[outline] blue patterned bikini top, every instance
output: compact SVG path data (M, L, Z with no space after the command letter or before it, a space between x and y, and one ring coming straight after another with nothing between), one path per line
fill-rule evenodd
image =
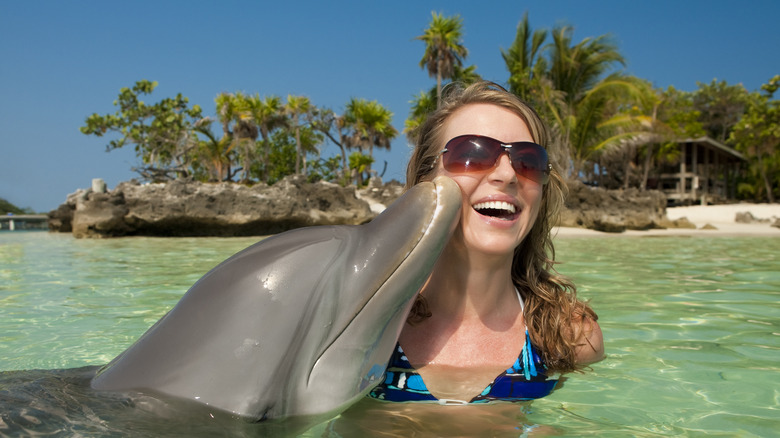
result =
M399 343L389 361L384 380L369 393L369 397L394 402L425 401L436 401L442 404L448 404L483 403L496 400L507 401L523 401L541 398L550 394L558 383L558 375L548 375L546 367L532 344L526 326L525 335L525 341L521 354L512 366L498 376L480 393L467 402L456 400L439 400L430 393L418 372L411 366ZM521 309L524 309L524 304L519 294Z

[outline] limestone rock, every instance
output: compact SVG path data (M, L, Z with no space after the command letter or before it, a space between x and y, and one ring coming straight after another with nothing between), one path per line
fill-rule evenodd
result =
M569 227L579 227L617 233L627 230L644 230L658 228L665 228L666 219L666 198L661 192L649 191L642 192L636 189L620 190L607 190L588 186L579 181L569 181L568 186L569 191L559 225Z
M673 220L665 218L658 223L663 228L692 229L697 229L695 224L691 222L687 217L683 217Z
M77 203L72 222L72 230L74 237L110 237L128 234L131 229L124 221L124 217L127 213L128 209L122 192L115 191L110 193L91 192L88 197Z
M121 183L113 190L101 194L88 190L70 196L68 201L50 214L50 223L59 223L57 231L66 231L65 224L70 213L73 233L75 237L109 237L133 235L160 236L232 236L267 235L305 226L356 224L365 223L374 217L367 202L358 199L354 187L343 187L326 182L308 183L302 178L290 177L270 187L260 183L252 187L228 183L212 184L188 181L179 181L142 185L135 181Z
M751 212L747 211L743 212L737 212L735 216L735 222L738 223L743 223L748 224L753 223L758 221L753 215Z

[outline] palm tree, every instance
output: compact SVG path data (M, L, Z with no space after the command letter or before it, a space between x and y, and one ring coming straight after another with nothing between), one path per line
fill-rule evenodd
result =
M534 88L538 90L542 113L551 121L553 133L563 159L557 160L566 166L570 157L573 177L578 177L588 163L605 149L626 144L626 140L636 136L637 118L626 118L625 108L620 106L640 98L641 91L634 78L618 74L602 77L617 63L622 65L623 59L607 36L587 38L576 44L572 43L573 28L569 27L557 27L551 32L552 40L544 49L547 59L535 58L543 37L538 31L531 35L525 18L520 24L515 43L505 56L510 72L515 72L509 82L522 91L528 84L528 69L533 69Z
M436 92L436 88L432 88L429 92L421 92L410 102L411 106L410 114L405 123L404 131L411 144L415 142L418 129L426 119L429 113L436 109L437 102Z
M578 101L590 90L596 87L606 73L617 63L624 65L625 61L608 35L604 35L594 38L586 38L576 45L572 45L573 27L564 26L553 29L552 36L553 41L548 48L550 57L547 75L552 82L554 88L565 93L565 101L570 104Z
M270 134L275 129L285 126L287 120L284 113L281 98L277 96L267 96L261 99L258 93L249 99L250 112L251 112L255 125L259 128L259 132L262 139L262 143L261 147L262 153L262 173L260 177L261 181L268 183L268 171L267 167L269 162Z
M389 149L391 142L399 133L392 124L393 113L384 107L376 101L368 101L364 99L352 98L347 105L344 117L344 126L352 131L349 142L349 147L358 147L364 150L368 150L368 155L373 158L373 147ZM370 172L370 162L366 172Z
M571 159L572 170L571 175L575 178L586 172L583 176L592 177L592 170L585 167L589 163L593 164L599 154L609 149L634 146L637 136L647 131L647 122L641 115L631 115L624 106L631 107L642 95L642 90L636 83L636 79L630 76L612 75L601 81L573 102L566 101L567 94L557 90L543 89L543 97L547 105L546 110L552 117L554 133L562 150L567 152Z
M363 185L364 181L363 175L367 172L370 176L370 169L371 165L374 161L373 157L356 152L353 152L349 157L349 165L353 172L356 185L359 187Z
M237 105L239 109L233 131L234 135L234 141L237 145L237 149L242 168L242 183L247 183L249 179L251 163L255 160L256 140L259 134L258 128L253 118L250 99L249 97L241 94L237 94Z
M239 92L234 94L222 92L215 99L217 110L217 116L222 125L223 131L223 138L219 141L229 144L229 150L236 150L239 156L243 172L242 182L248 182L251 162L253 158L255 140L259 134L257 126L252 117L250 97Z
M303 174L306 175L306 161L301 138L301 129L304 123L304 117L310 114L312 110L312 106L308 97L300 96L288 95L287 102L284 107L284 112L289 116L290 126L293 130L294 136L296 143L296 155L295 170L296 174L301 174L301 163L303 168Z
M199 132L207 136L210 144L208 155L212 157L209 161L211 162L215 173L214 177L221 181L232 179L232 174L231 170L232 160L230 156L235 148L234 135L231 125L235 120L238 114L237 101L236 96L231 93L223 92L218 94L215 100L217 119L222 125L223 134L220 140L214 141L213 136L210 132L206 132L207 127L204 124L204 129L200 129ZM223 170L223 164L219 163L224 159L216 157L223 157L228 159Z
M528 101L532 101L532 93L536 88L534 80L544 74L545 61L542 57L542 48L547 36L547 31L541 30L531 31L527 11L518 25L515 39L509 49L501 50L503 59L510 74L509 87L511 92Z
M414 142L417 128L426 120L428 114L437 108L437 97L439 93L435 85L426 93L421 91L411 102L411 109L410 114L405 123L404 133L406 134L410 142ZM458 66L455 67L453 75L451 79L465 85L469 85L482 80L481 76L476 71L476 66L472 65L465 68Z
M215 98L216 109L217 117L222 125L223 132L223 136L232 138L232 132L230 128L230 125L234 120L237 111L236 106L236 101L235 97L232 93L222 92Z
M197 122L194 128L196 132L206 137L206 141L200 141L198 145L196 165L196 170L203 167L207 175L208 181L217 182L221 182L228 179L232 176L230 166L233 159L230 157L231 147L230 137L224 135L219 140L211 131L210 126L212 122L212 118L206 117Z
M332 109L321 109L317 114L312 123L312 128L328 137L331 141L339 147L341 151L340 157L341 163L341 181L342 185L348 184L350 171L348 162L347 149L352 147L350 142L351 138L347 130L347 120L345 114L337 115Z
M428 27L423 34L415 38L426 43L425 51L420 63L421 68L427 68L430 77L435 77L437 81L437 105L441 103L441 96L442 80L446 78L452 78L455 68L461 66L463 61L468 56L468 51L462 43L462 20L458 14L449 18L432 11L432 19Z

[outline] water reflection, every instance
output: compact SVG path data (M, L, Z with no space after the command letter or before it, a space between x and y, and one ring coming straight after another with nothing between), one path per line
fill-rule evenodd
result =
M433 403L396 403L367 399L358 403L328 424L329 436L354 437L408 437L453 436L476 437L518 437L525 433L529 436L548 436L557 432L554 427L534 424L526 417L531 408L531 402L523 403L498 403L463 405L441 405Z

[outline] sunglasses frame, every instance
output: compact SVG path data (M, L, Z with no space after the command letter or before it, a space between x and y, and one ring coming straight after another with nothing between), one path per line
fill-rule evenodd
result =
M513 168L518 176L521 176L544 185L549 182L549 176L552 170L552 166L546 151L542 146L534 142L523 141L519 142L505 143L490 137L476 134L465 134L453 138L448 141L445 146L437 155L432 167L434 167L439 159L444 153L449 152L448 146L454 141L466 138L478 138L487 139L490 143L498 144L503 150L497 157L491 168L495 168L502 153L506 152L509 156ZM541 174L541 181L537 181L533 178L521 174L514 165L511 154L509 150L515 146L528 144L535 145L543 151L547 162L543 169L540 170ZM488 169L483 170L474 170L462 172L463 173L474 173L487 171Z

